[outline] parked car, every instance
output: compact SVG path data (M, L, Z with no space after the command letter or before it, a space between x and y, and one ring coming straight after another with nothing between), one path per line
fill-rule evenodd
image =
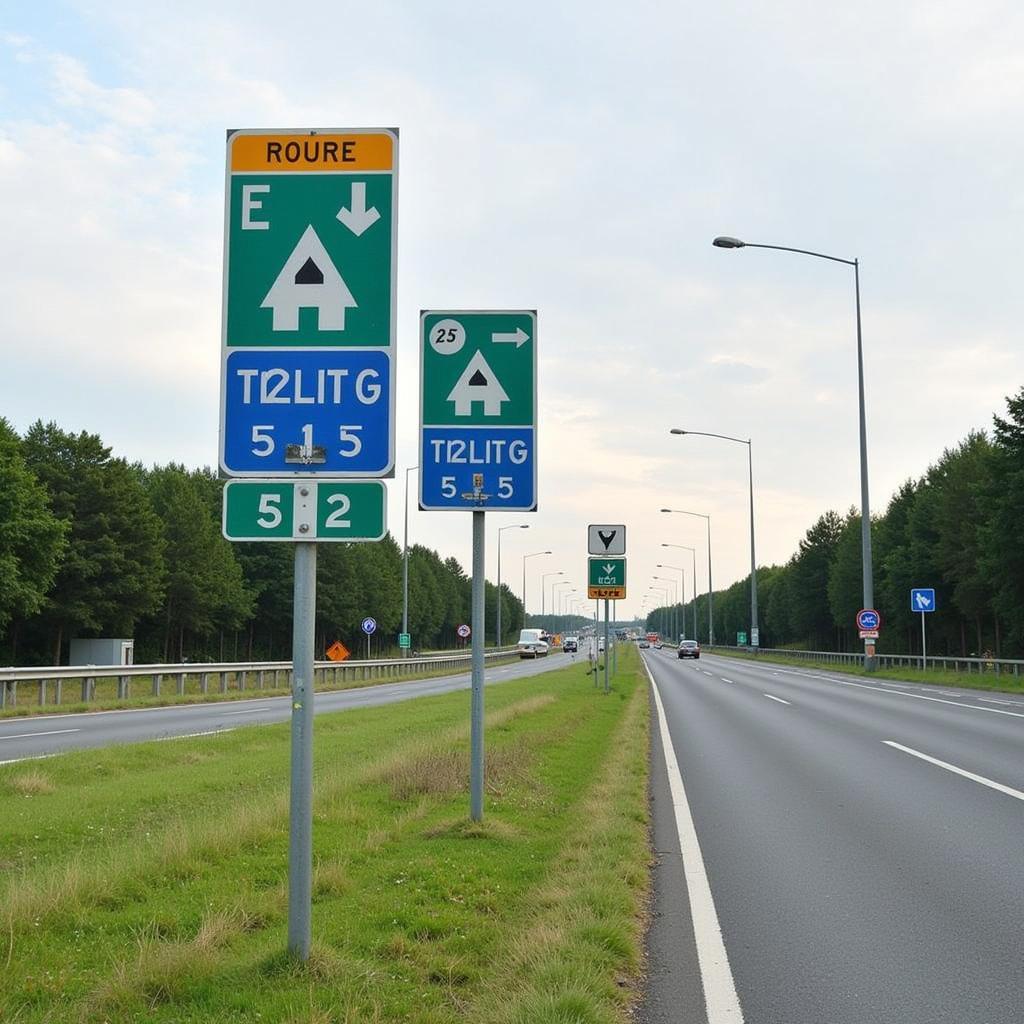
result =
M700 655L700 646L698 642L694 640L682 640L679 645L677 655L678 659L689 658L699 659Z
M563 651L571 653L578 652L578 648L579 644L578 637L574 636L564 636L562 645Z
M521 659L542 657L547 655L549 651L549 646L545 639L543 630L534 628L525 628L521 630L516 650Z

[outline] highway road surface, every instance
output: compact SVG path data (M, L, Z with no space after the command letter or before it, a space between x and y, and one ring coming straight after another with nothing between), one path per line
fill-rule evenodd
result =
M681 662L670 649L645 652L663 711L652 718L656 870L646 996L636 1018L642 1024L707 1020L715 1024L1009 1024L1024 1019L1024 699L990 692L942 689L708 655Z
M249 724L267 724L287 721L290 716L290 697L282 696L167 707L13 718L0 721L0 764L77 749L220 732ZM468 671L459 674L352 689L321 692L315 696L315 714L383 704L466 689L471 685ZM556 652L545 657L486 668L485 680L488 685L522 678L569 665L574 657Z

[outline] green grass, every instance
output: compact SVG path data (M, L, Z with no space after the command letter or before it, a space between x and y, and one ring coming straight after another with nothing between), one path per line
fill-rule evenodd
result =
M460 693L317 717L315 739L313 956L305 966L286 955L289 726L249 727L225 735L79 752L0 768L0 1018L5 1024L122 1022L336 1024L355 1022L598 1024L625 1021L639 972L648 877L647 812L647 698L635 651L622 652L612 694L596 691L582 664L487 689L487 798L483 823L468 821L468 693Z
M0 709L0 719L51 714L63 714L239 700L289 695L290 685L272 686L273 674L267 671L264 689L257 688L254 681L255 673L248 673L244 689L238 673L223 673L227 678L227 689L222 693L217 673L209 673L208 693L202 693L199 675L187 678L184 694L177 694L177 675L164 674L159 697L141 691L152 688L152 679L148 676L130 677L132 690L128 698L117 698L117 677L97 677L95 683L95 699L88 702L62 699L61 704L54 703L55 681L47 682L47 704L38 704L38 683L19 683L18 704ZM463 668L455 669L447 668L385 676L376 675L353 679L353 669L359 669L359 663L350 663L348 673L336 682L318 680L317 692L354 689L391 682L404 682L427 679L470 671L468 660ZM518 661L515 655L488 660L488 668ZM65 682L64 691L80 695L82 685L77 680ZM286 680L290 671L282 669L278 678Z
M996 675L994 671L982 673L963 673L940 669L923 670L906 667L896 668L881 668L872 673L873 677L900 681L1019 694L1024 693L1024 678L1006 674ZM846 663L837 663L771 654L752 655L742 651L714 648L708 653L740 659L754 660L854 675L864 675L863 666Z

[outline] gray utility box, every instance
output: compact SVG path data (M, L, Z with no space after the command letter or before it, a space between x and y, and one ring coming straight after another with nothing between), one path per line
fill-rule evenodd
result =
M70 665L75 666L95 665L100 666L123 665L132 665L134 658L134 639L99 638L97 639L71 639L70 644Z

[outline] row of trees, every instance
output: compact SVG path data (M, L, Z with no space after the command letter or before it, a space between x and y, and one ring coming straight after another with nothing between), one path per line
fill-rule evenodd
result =
M71 637L135 637L137 661L287 659L291 646L293 548L287 543L231 544L220 535L222 483L212 472L174 465L146 468L115 457L96 434L64 432L54 424L34 423L22 437L0 418L0 664L59 664L66 660ZM376 651L393 649L402 623L402 551L390 535L378 543L320 545L318 551L317 640L320 652L338 638L357 654L366 649L359 623L368 615L377 619ZM452 648L459 644L455 627L469 620L471 582L458 562L417 544L409 550L409 625L416 649ZM524 618L520 600L502 586L502 617L506 636L517 635ZM495 633L497 589L486 584L488 639Z
M995 416L992 433L973 432L956 447L946 450L921 478L906 481L894 494L884 514L871 518L875 605L883 617L879 651L917 653L920 649L920 616L910 611L910 588L935 587L937 610L928 620L928 649L937 654L981 654L987 651L1007 657L1024 655L1024 532L1021 528L1021 511L1024 507L1024 389L1008 400L1006 418ZM861 516L854 508L844 516L827 510L808 530L787 564L757 569L761 646L847 651L861 649L854 616L862 606ZM750 632L750 576L713 595L715 640L734 644L737 632ZM679 607L655 609L648 617L648 627L669 633L678 619ZM707 596L696 599L700 639L707 640L708 624ZM686 604L687 636L692 632L692 601Z

